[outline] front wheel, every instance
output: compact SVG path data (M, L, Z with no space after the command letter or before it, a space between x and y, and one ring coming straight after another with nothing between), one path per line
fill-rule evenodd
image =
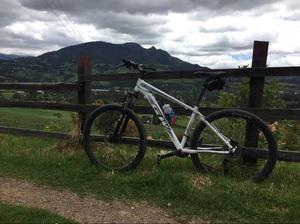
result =
M105 105L93 111L87 120L84 128L83 141L84 148L91 162L98 167L110 170L131 170L137 167L143 159L146 147L146 135L144 127L139 118L129 109L124 109L118 105Z
M206 120L214 126L225 136L230 140L232 145L236 146L238 150L233 154L229 155L225 155L214 153L205 153L191 154L192 162L199 171L204 172L222 173L239 178L239 179L252 178L255 182L259 182L265 179L272 171L276 163L277 149L277 145L272 133L266 124L257 116L249 112L236 109L227 109L215 112L207 116ZM191 143L192 149L197 149L197 147L210 147L214 146L220 148L220 151L228 149L223 142L204 122L200 122L194 131ZM249 135L250 132L246 132L246 130L251 130L251 134Z

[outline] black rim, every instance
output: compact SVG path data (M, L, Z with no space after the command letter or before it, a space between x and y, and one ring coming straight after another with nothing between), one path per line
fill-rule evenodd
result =
M267 177L274 167L276 159L276 144L271 132L260 119L250 113L237 110L231 111L232 110L223 111L214 113L207 118L208 121L213 123L219 130L238 145L240 153L229 156L205 154L193 155L192 157L194 163L199 170L203 172L212 172L218 174L224 174L237 177L238 178L247 179L252 178L256 181L260 181ZM192 144L195 149L200 133L202 140L202 144L211 144L222 145L222 142L216 140L216 137L212 137L213 135L203 123L197 128ZM257 146L250 146L245 145L245 132L247 123L258 129L259 133L259 141ZM254 149L262 149L266 150L264 159L260 158L256 159L249 157Z
M92 115L84 137L85 141L85 148L91 161L99 167L102 167L106 169L121 170L127 170L135 168L141 161L143 157L145 148L145 136L143 128L137 118L127 110L123 110L118 106L109 106L101 109Z

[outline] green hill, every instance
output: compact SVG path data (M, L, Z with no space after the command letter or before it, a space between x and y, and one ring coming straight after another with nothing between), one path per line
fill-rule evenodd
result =
M7 79L21 81L72 81L76 80L76 70L78 61L81 56L85 55L90 57L93 65L93 73L108 73L113 72L113 67L119 64L123 58L130 59L140 63L150 65L161 70L196 70L202 68L202 67L196 64L191 64L172 56L166 51L152 47L148 49L144 48L138 44L134 43L116 44L98 41L99 42L92 42L66 47L56 51L46 53L36 57L18 58L8 61L0 61L0 70L2 79Z

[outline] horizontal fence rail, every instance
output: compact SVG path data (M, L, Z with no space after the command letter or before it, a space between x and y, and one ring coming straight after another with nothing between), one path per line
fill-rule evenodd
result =
M3 101L5 102L0 102L0 107L10 107L15 108L13 107L24 108L44 109L57 110L67 111L76 112L83 112L87 111L88 106L87 105L73 104L57 103L37 102L21 102L15 101L17 102L9 101ZM94 108L97 106L93 105L95 106L91 106L88 108Z
M72 136L67 133L52 132L37 130L21 128L15 128L3 126L0 126L0 133L5 134L9 134L25 136L33 137L50 138L63 139L67 139L72 138L70 137Z
M291 151L283 150L278 150L277 160L281 161L298 162L300 161L300 153ZM154 147L164 148L169 149L176 149L174 145L171 141L162 140L148 139L147 142L147 146ZM267 155L268 151L256 148L251 148L251 147L243 150L243 155L246 155L255 158L267 158ZM129 144L139 144L139 139L135 138L126 137L120 141ZM105 141L106 137L102 135L100 136L101 135L97 136L91 136L93 140L101 142L101 141ZM207 145L202 145L205 146L209 146Z
M247 68L225 69L216 69L202 70L205 71L214 72L218 72L222 71L228 73L224 77L232 78L233 77L249 77L247 78L256 77L283 77L300 76L300 69L299 65L294 67L278 67L256 68ZM168 79L189 79L205 77L205 75L195 75L194 73L201 70L196 70L194 71L172 71L150 72L145 75L145 79L151 80ZM95 75L81 76L81 80L96 81L119 81L134 80L140 77L140 73L125 73L121 74L103 74Z
M63 91L77 91L82 88L81 84L71 83L0 83L0 89L22 90L44 90Z
M25 102L13 101L4 101L0 103L0 107L8 107L15 108L13 107L22 108L28 108L43 109L58 110L76 112L84 112L91 111L95 109L100 106L96 105L72 104L59 103L37 102L33 102L29 101ZM246 110L255 114L263 119L268 121L279 120L300 120L300 109L271 109L249 108L237 108L239 109ZM141 114L146 114L155 115L155 114L152 108L148 106L137 106L133 108L134 112ZM224 109L230 109L228 108L222 108L200 107L199 110L202 114L206 115L219 110ZM176 115L187 116L191 115L191 112L181 107L172 107Z
M270 109L250 108L237 108L239 109L246 110L255 114L265 120L271 121L274 120L300 120L300 109ZM141 114L155 114L152 108L151 107L143 106L138 106L134 108L134 111ZM205 107L203 108L199 107L199 111L203 114L206 115L216 111L218 111L222 109L230 109L228 108L213 108ZM191 115L191 112L181 107L172 107L176 115L184 115L188 116Z

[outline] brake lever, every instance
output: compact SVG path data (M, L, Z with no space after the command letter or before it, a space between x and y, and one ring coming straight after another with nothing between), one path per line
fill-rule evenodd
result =
M156 71L156 69L151 67L146 66L142 64L138 64L133 61L124 59L122 60L123 62L123 66L127 68L127 69L131 69L132 68L142 73L146 71L144 70Z

